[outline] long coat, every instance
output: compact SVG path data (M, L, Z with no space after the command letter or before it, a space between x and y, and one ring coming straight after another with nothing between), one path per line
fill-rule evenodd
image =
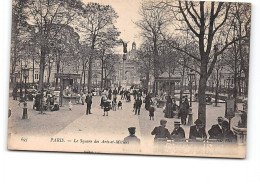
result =
M189 139L203 138L207 138L206 131L205 133L205 128L201 128L197 130L196 125L190 127Z
M222 139L223 135L222 134L222 130L218 124L214 125L213 124L211 128L208 132L210 136L209 139Z
M152 135L156 135L155 136L154 140L157 140L159 138L164 138L171 139L171 136L167 128L166 128L162 126L157 126L159 127L155 127L153 131L151 133Z
M180 126L177 130L176 127L171 134L173 140L174 139L185 139L185 132L183 128L181 127Z

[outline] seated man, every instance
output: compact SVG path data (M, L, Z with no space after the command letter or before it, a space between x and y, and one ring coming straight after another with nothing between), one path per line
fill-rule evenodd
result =
M195 123L195 125L190 127L189 139L206 139L207 137L205 130L205 128L203 122L201 120L197 119L194 123Z
M172 133L171 134L172 139L175 140L185 139L185 133L184 129L180 126L182 124L178 121L175 121L174 124L174 129Z
M223 121L222 124L223 133L222 136L222 140L225 142L236 142L236 137L232 131L230 129L229 123L227 121Z
M150 133L153 135L155 135L154 140L156 142L160 140L166 139L164 140L166 141L167 139L171 139L171 136L167 128L165 128L166 126L167 121L163 119L161 120L160 121L160 126L154 128L154 130Z
M208 138L211 139L221 139L222 137L222 131L223 133L222 127L222 123L224 120L224 118L222 117L218 117L217 122L218 120L218 124L212 125L211 129L208 131L210 137Z
M124 138L124 141L129 143L130 144L140 144L140 139L135 136L136 128L137 127L129 127L128 130L130 135Z

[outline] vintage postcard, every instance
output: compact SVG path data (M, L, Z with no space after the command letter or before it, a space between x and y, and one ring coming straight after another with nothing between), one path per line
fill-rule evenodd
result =
M8 150L19 150L100 153L154 155L210 157L246 158L247 116L251 14L251 3L201 1L149 0L13 0L12 9L12 19L8 133Z

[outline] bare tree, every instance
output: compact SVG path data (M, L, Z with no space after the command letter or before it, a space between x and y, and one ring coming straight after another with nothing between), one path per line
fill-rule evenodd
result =
M154 72L154 76L155 78L159 76L159 56L158 49L159 41L161 38L161 33L167 30L167 27L170 22L169 13L167 13L168 8L169 7L164 4L160 3L157 1L144 1L141 5L141 7L139 11L139 13L141 16L141 20L140 20L134 23L142 30L142 31L141 35L145 38L152 41L153 47L153 58ZM154 85L154 87L153 91L155 92L157 88L158 87Z
M97 3L89 3L83 7L84 9L82 14L83 18L79 20L80 24L78 28L78 30L82 32L84 34L85 40L90 47L91 51L89 60L88 65L88 90L90 91L92 88L92 72L93 74L92 67L93 63L97 56L95 56L95 50L98 43L102 37L102 34L107 31L108 28L114 28L114 24L118 16L114 9L109 5L101 5Z
M199 81L198 98L199 103L198 112L198 118L202 121L206 123L206 87L207 81L213 70L217 61L219 56L229 47L240 39L244 39L248 37L248 34L240 35L239 38L234 38L233 34L225 31L231 26L226 22L232 20L232 16L231 11L232 3L216 2L205 2L203 1L197 2L180 1L176 3L165 3L174 8L175 12L172 13L175 15L176 20L180 22L180 27L184 28L187 27L191 31L194 38L194 46L197 46L198 50L198 55L190 54L188 51L181 48L178 45L174 46L175 49L188 55L199 63L199 68L198 72L200 77ZM179 12L176 14L176 10Z

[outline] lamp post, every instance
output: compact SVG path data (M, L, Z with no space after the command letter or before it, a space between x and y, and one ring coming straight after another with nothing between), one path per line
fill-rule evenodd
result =
M195 74L191 69L189 73L188 72L189 80L189 84L190 98L190 107L192 107L192 86L194 81L195 75Z
M230 83L231 79L229 75L227 79L228 85L228 97L230 97Z
M189 74L188 72L189 79L190 95L190 105L188 115L189 115L188 118L188 124L189 126L193 124L193 120L192 105L192 85L194 81L195 76L195 72L194 74L193 70L190 70Z
M22 69L23 73L23 76L25 80L25 88L24 86L25 90L24 101L23 114L22 119L28 119L27 108L27 101L26 103L27 99L27 79L29 75L29 67L28 69L26 65L25 68Z

